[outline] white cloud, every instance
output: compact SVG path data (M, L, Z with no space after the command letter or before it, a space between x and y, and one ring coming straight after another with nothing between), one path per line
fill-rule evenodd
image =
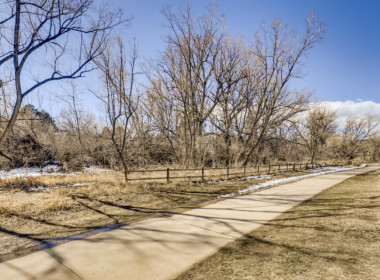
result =
M366 115L370 115L376 120L380 121L380 103L376 103L372 101L366 101L358 100L354 101L348 100L343 102L339 101L329 101L321 102L320 104L330 110L336 112L337 116L337 123L342 126L347 118L351 116L356 118L360 118Z

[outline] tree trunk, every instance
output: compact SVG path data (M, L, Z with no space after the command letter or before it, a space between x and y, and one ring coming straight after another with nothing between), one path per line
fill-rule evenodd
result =
M21 83L21 70L19 67L19 63L18 59L19 51L20 29L20 21L21 5L20 1L16 1L15 27L14 32L13 60L13 65L15 73L15 82L16 96L17 94L16 100L11 117L4 131L0 137L0 149L2 149L7 139L10 135L12 131L20 110L23 98L22 94Z

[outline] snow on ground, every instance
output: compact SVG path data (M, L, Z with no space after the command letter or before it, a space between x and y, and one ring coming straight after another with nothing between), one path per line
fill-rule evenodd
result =
M86 183L74 183L76 184L68 185L64 185L56 186L51 188L44 186L40 186L29 188L28 191L32 193L37 192L48 192L52 189L64 188L73 187L82 186L86 186L90 184Z
M48 166L41 168L19 168L8 171L0 170L0 179L21 178L30 177L34 177L44 175L61 175L65 174L58 171L62 171L62 167L55 165L48 165Z
M259 180L271 178L271 175L260 175L256 176L248 176L242 179L242 178L231 179L219 180L214 180L210 182L212 183L219 183L229 181L233 181L250 180ZM196 182L199 183L201 182Z
M0 179L21 178L34 177L46 175L63 175L74 176L82 173L80 172L64 173L62 166L54 165L47 165L46 167L40 168L19 168L8 171L0 170ZM99 173L112 172L112 170L95 167L86 167L84 171L87 173Z
M246 189L240 190L236 193L231 193L223 195L218 196L217 198L226 198L238 195L246 194L252 191L273 186L280 184L296 181L298 180L312 177L322 175L338 172L346 171L365 167L365 164L358 167L341 167L343 166L328 167L316 168L306 171L311 173L309 174L303 175L277 179L271 180L266 181L262 183L250 186ZM256 176L250 176L253 177L258 177Z

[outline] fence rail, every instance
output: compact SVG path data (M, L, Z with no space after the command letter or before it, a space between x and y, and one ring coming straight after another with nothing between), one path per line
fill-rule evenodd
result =
M303 171L314 168L318 166L327 166L327 163L322 164L306 162L297 163L286 163L282 164L280 163L275 164L261 165L238 167L196 168L169 168L163 169L141 170L129 170L127 181L134 181L163 180L167 182L179 179L198 179L202 182L204 182L208 179L215 178L219 178L230 179L232 176L235 177L256 176L293 171ZM333 164L329 164L329 166L335 166L347 164L351 162L336 162ZM145 173L148 177L144 177Z

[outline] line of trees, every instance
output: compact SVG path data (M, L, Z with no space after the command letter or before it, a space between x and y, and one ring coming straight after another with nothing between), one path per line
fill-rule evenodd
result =
M290 81L303 75L302 61L306 54L324 40L325 27L312 15L306 18L305 34L298 36L287 26L278 20L260 30L249 44L242 39L235 39L225 32L224 23L214 8L210 8L205 15L195 16L189 6L175 10L164 8L168 32L165 48L158 57L145 64L142 73L137 72L138 52L135 44L126 44L124 40L111 32L114 27L125 23L119 12L112 12L105 8L99 9L95 17L92 1L23 1L15 0L2 4L0 15L0 67L2 78L0 86L2 91L0 111L0 148L3 166L42 165L55 160L70 167L84 170L86 163L123 169L126 179L129 167L156 164L176 164L187 167L244 165L274 161L293 161L308 158L312 161L330 158L353 158L370 144L376 158L378 151L374 133L377 123L368 117L361 119L348 119L342 130L337 126L335 113L310 103L311 94L306 90L298 91L291 88ZM22 103L24 97L43 85L58 80L71 80L71 87L58 96L67 109L55 120L46 112ZM87 91L96 96L101 106L101 122L83 109L80 92L73 80L92 70L97 71L100 83ZM67 64L67 60L74 53L75 63ZM138 74L143 77L142 82L137 83ZM41 79L35 72L47 77Z

